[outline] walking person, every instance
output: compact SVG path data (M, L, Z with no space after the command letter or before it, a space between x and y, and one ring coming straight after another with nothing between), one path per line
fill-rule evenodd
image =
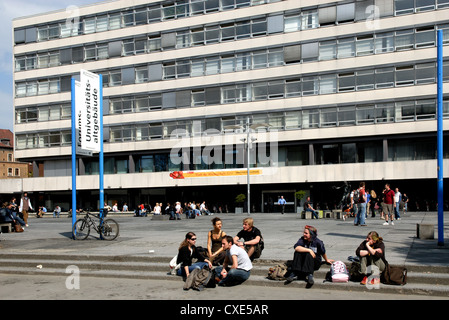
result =
M399 188L395 188L394 204L395 218L396 220L400 220L400 204L402 200L402 196L400 192L399 193Z
M278 201L278 203L280 207L281 214L284 214L285 209L286 201L282 195Z
M19 211L22 213L24 222L25 222L26 227L28 227L28 217L30 208L32 211L33 209L30 199L29 198L27 192L24 192L23 197L22 195L19 207Z

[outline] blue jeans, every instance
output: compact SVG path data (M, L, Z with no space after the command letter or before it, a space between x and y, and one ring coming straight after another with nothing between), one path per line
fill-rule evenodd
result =
M365 225L366 211L366 203L358 203L357 206L358 207L357 214L355 218L354 223L356 225L360 224L361 225Z
M220 286L233 286L238 285L246 281L250 276L250 271L248 271L241 269L230 269L226 277L221 280L218 284ZM223 266L219 266L214 269L216 274L221 277L221 273L223 269Z
M190 273L195 269L202 269L206 266L208 266L208 263L206 262L197 262L188 267ZM184 267L180 267L182 268L178 269L177 274L178 276L182 276L184 277L186 276Z
M318 219L319 218L318 216L318 212L314 210L308 208L304 211L307 211L312 212L312 219L314 218Z
M396 208L394 208L395 210L394 209L395 213L395 217L396 219L400 218L400 214L399 210L400 206L399 207L400 203L401 202L396 202Z

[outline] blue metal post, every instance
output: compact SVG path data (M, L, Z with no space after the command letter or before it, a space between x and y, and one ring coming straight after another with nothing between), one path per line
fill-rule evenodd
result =
M437 152L438 184L438 246L444 246L444 214L443 191L443 31L438 29L437 34L437 92L438 90L437 97Z
M100 91L99 96L99 101L100 129L100 143L99 166L99 181L100 197L99 202L100 200L100 208L98 209L104 208L104 161L103 138L103 78L101 74L99 76L99 83L100 83L99 87Z
M75 80L73 77L71 80L71 117L72 117L71 121L72 131L72 228L76 221L76 201L77 203L76 194L76 149L77 145L76 124L75 100L76 96Z

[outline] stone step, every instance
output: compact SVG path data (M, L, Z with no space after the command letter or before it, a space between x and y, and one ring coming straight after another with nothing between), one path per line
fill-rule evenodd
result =
M113 278L162 279L180 281L179 277L167 274L170 270L168 264L170 259L166 257L131 256L99 256L65 255L14 254L13 254L11 255L0 255L0 273L7 273L40 275L66 275L66 268L73 265L77 266L83 276ZM391 286L380 284L379 290L373 288L374 291L399 293L404 294L418 294L442 296L449 296L449 275L444 268L433 268L419 271L421 267L408 272L408 283L404 286ZM251 277L248 283L253 285L272 286L283 286L285 281L275 281L267 279L268 269L280 261L266 260L255 261ZM331 269L323 265L315 274L315 287L320 287L339 290L354 290L363 291L368 289L357 282L349 282L344 284L325 281L326 273ZM306 282L300 280L291 282L290 286L304 287Z

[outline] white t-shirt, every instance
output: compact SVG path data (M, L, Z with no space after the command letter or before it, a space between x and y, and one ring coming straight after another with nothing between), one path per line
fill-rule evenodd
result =
M246 271L250 271L253 267L253 266L249 257L246 251L238 246L234 244L233 244L228 252L229 266L233 265L232 264L232 256L237 256L238 265L237 269L242 269Z

